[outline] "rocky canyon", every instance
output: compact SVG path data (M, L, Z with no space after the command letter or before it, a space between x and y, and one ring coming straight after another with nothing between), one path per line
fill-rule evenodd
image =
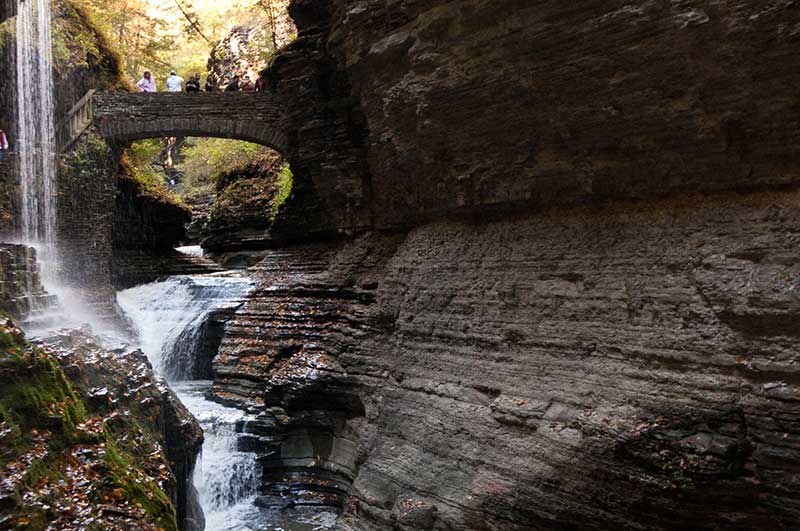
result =
M84 330L46 334L30 345L18 329L54 297L36 269L36 254L13 239L19 215L14 155L0 162L0 225L8 235L0 253L0 332L11 357L51 356L80 400L108 415L119 406L156 416L135 421L162 450L141 474L169 465L162 490L176 527L193 530L218 528L193 463L203 437L239 437L213 457L237 456L235 477L247 477L254 512L270 517L237 529L332 529L347 531L675 530L800 530L800 209L798 7L792 1L680 1L294 0L287 5L296 33L271 56L262 93L129 95L110 54L101 48L83 64L81 89L63 94L65 112L90 88L97 88L91 124L59 159L58 217L63 278L106 322L135 331L126 348L102 345ZM136 179L124 155L130 141L173 134L252 140L278 152L221 181L192 216L188 205L153 192ZM188 415L199 393L176 384L177 396L153 374L202 380L210 414ZM93 392L113 381L119 397L132 387L151 389L110 406ZM289 164L294 185L285 202L272 209L279 172ZM324 525L286 516L317 510L334 514ZM191 239L206 249L203 257L182 255L173 249ZM60 529L22 525L19 513L8 529ZM5 52L2 71L12 73L14 58ZM80 355L103 362L88 370ZM2 88L0 101L11 101L11 88Z

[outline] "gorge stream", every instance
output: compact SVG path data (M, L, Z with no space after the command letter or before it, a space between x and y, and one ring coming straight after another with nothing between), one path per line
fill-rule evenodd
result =
M205 380L190 380L192 374L197 374L195 364L204 324L211 313L236 308L254 287L253 280L237 274L221 274L204 276L181 276L123 291L117 295L118 306L136 330L141 348L149 358L157 374L165 377L183 402L200 423L206 440L195 468L194 483L205 518L207 531L307 531L329 529L336 515L328 512L294 517L288 522L282 515L259 509L256 505L261 479L261 469L257 462L257 454L242 448L250 416L244 411L221 405L210 399L212 382Z

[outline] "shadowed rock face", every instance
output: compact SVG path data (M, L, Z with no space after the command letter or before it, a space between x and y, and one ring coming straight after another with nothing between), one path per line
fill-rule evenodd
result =
M371 236L333 247L305 247L272 252L259 268L265 285L231 322L216 363L218 396L263 410L275 433L296 438L325 424L339 452L334 458L310 448L302 457L318 466L295 484L310 484L318 471L345 470L338 478L354 484L341 526L349 530L404 529L791 529L800 517L797 480L800 468L800 384L795 367L797 332L786 323L798 321L800 303L792 287L800 271L796 253L800 223L800 195L795 191L746 195L692 196L676 201L550 211L536 216L481 224L441 223L420 227L403 236ZM274 470L289 474L301 462L291 446L282 446L269 458Z
M327 2L295 1L292 9L303 41L324 32L324 50L338 76L346 79L367 133L368 181L362 190L376 227L412 226L422 220L461 212L481 214L619 198L662 196L686 190L715 190L797 182L798 116L793 88L800 82L800 59L795 52L795 27L800 21L800 12L788 3L746 0L661 2L651 1L565 2L406 0L331 0ZM355 173L340 175L338 191L324 183L325 175L314 175L323 201L361 185ZM297 90L293 101L302 101L307 92Z
M0 313L22 320L31 318L36 311L44 309L53 302L52 296L48 295L42 286L34 249L21 245L0 244Z
M16 2L12 0L3 0L0 3L0 23L13 16L16 14Z
M265 456L267 491L292 492L334 479L330 504L349 494L340 528L355 530L793 529L800 518L800 380L797 375L800 196L797 191L795 87L800 76L792 29L800 20L800 12L787 3L727 2L538 2L331 0L295 0L290 8L301 34L272 64L271 88L297 130L289 160L308 173L331 224L341 230L404 228L395 234L374 233L346 242L272 250L256 269L264 284L230 322L215 364L217 397L261 411L260 435L274 444Z

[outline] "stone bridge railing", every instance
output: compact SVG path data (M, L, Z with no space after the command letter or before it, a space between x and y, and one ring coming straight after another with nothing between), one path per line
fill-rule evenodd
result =
M173 136L215 137L245 140L266 146L285 154L289 146L286 135L287 120L283 111L273 100L270 93L219 92L215 93L103 93L97 92L93 98L93 110L94 122L100 134L109 141L122 143L140 139Z
M90 90L81 100L74 105L57 129L57 137L56 141L59 152L66 152L74 143L93 122L93 100L94 90Z

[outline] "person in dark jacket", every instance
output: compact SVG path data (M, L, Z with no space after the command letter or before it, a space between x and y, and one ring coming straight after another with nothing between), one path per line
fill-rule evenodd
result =
M205 84L204 89L207 92L214 92L218 91L216 86L212 80L211 76L208 76Z
M267 81L268 69L264 68L260 73L255 85L255 91L259 92L263 92L266 88Z
M188 92L200 92L200 74L196 74L190 78L186 84L185 91Z
M239 77L238 75L234 76L233 80L229 83L225 89L226 92L235 92L240 90L240 86Z

